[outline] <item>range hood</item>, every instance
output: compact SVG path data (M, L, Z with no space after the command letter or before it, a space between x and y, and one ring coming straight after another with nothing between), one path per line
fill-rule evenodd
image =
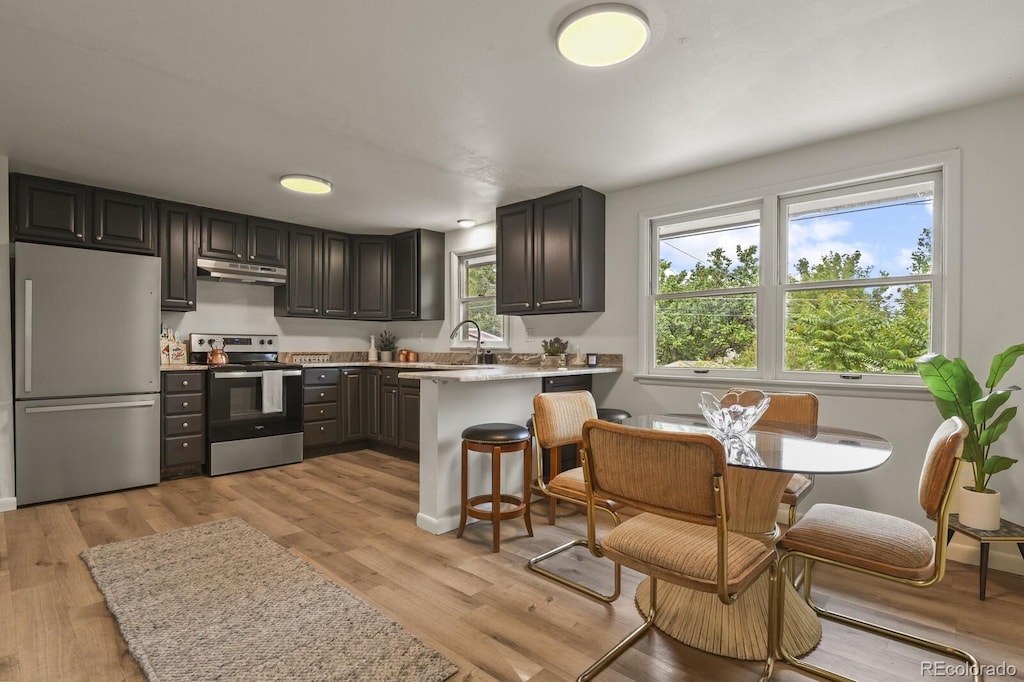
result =
M197 263L197 274L199 278L217 281L230 281L275 286L280 286L286 283L287 270L283 268L232 262L212 259L198 258Z

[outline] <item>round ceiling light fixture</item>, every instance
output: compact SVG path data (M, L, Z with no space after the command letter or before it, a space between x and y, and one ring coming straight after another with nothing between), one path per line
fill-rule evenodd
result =
M325 194L331 192L332 188L332 183L327 180L314 176L298 174L289 174L281 177L279 181L281 185L290 190L301 193L308 194Z
M468 229L476 226L478 222L472 219L460 219L456 222L460 227Z
M650 28L646 16L634 7L617 3L604 3L589 6L570 14L559 26L556 35L557 49L564 58L576 64L589 67L603 67L623 62L639 53L649 40Z

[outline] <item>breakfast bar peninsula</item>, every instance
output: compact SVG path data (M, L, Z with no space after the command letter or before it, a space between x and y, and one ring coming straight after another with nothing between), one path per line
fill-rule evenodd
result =
M542 379L579 375L611 375L606 377L595 376L595 381L612 381L622 369L618 367L575 367L551 369L517 365L471 365L466 369L420 372L401 372L399 378L420 380L420 461L418 526L435 534L442 534L458 527L460 511L461 433L466 427L481 423L504 422L524 425L531 415L533 396L542 391ZM490 491L489 464L470 465L469 494L474 495ZM521 458L509 458L502 463L502 479L513 493L516 481L522 482L523 466Z

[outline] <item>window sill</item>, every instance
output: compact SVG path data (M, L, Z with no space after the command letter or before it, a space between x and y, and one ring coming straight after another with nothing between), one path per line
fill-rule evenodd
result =
M925 386L907 386L864 383L845 383L756 379L747 379L732 377L716 377L704 375L690 376L674 376L659 374L644 374L636 373L633 380L643 385L684 386L695 388L722 387L752 387L770 391L811 391L819 395L828 395L850 397L932 401L932 395Z

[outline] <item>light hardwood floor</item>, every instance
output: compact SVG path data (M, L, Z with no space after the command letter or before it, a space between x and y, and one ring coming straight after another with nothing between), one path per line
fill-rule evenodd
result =
M456 680L529 680L540 682L571 679L641 621L631 599L639 576L624 569L623 596L613 605L600 604L526 570L525 559L583 532L583 516L564 511L555 527L546 525L543 503L534 505L534 539L526 536L521 519L504 523L501 554L490 553L490 524L470 526L461 540L452 533L436 537L416 528L417 466L369 450L312 459L297 465L211 478L194 477L136 490L26 508L0 515L0 680L143 680L79 554L86 547L234 516L241 517L403 625L424 642L446 654L461 667ZM929 590L893 587L822 570L819 580L829 605L944 639L974 652L983 663L1010 662L1024 680L1024 577L991 571L986 602L977 601L977 568L951 563L945 581ZM654 632L621 657L601 680L755 680L761 666L703 654ZM810 656L862 680L921 680L921 660L933 657L916 649L826 624L823 644ZM564 559L566 569L611 579L607 564L584 553ZM775 677L783 682L808 678L782 666Z

